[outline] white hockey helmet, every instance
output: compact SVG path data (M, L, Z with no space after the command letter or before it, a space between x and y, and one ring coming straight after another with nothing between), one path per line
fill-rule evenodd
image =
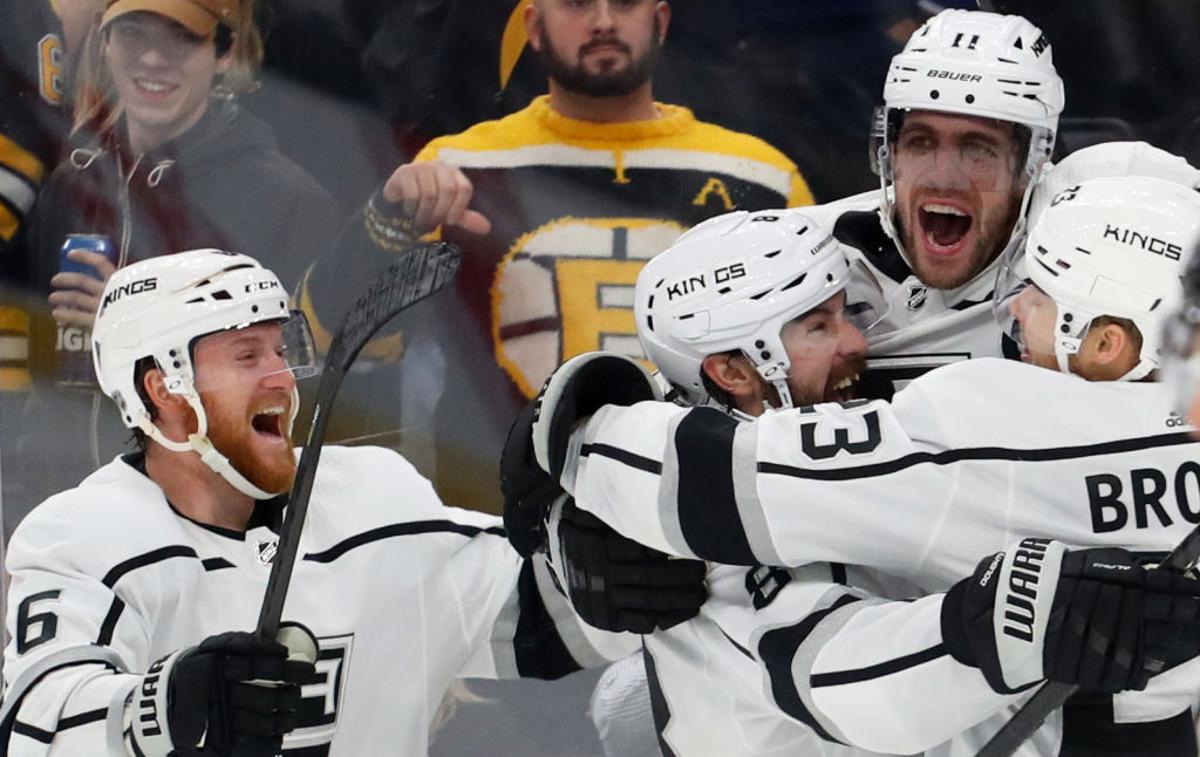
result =
M92 333L92 347L95 370L101 390L117 404L126 427L138 429L168 449L179 452L196 451L205 463L241 492L261 500L279 494L261 490L246 479L212 445L207 436L207 417L201 402L193 366L193 345L202 336L270 321L284 325L286 369L301 378L316 372L312 336L302 312L288 310L288 294L276 276L249 256L212 249L199 249L149 259L118 270L107 282ZM136 384L138 362L150 357L161 372L168 392L185 397L197 416L198 430L184 443L166 438L154 423ZM293 395L291 423L299 406Z
M1064 190L1089 179L1105 177L1142 176L1161 178L1187 187L1200 188L1200 170L1193 166L1184 158L1141 141L1115 141L1096 144L1075 151L1053 165L1047 164L1034 189L1028 214L1029 226L1033 225L1053 199Z
M1160 365L1163 319L1175 309L1180 297L1184 258L1200 240L1200 193L1177 183L1153 177L1106 177L1087 180L1065 189L1053 198L1028 235L1023 256L1012 250L1001 264L994 302L996 316L1007 333L1021 343L1020 327L1008 312L1008 304L1031 284L1043 291L1057 306L1054 350L1060 371L1068 372L1068 357L1077 353L1092 322L1101 315L1126 319L1136 325L1143 339L1139 363L1119 380L1140 380Z
M885 230L893 238L902 254L906 254L894 225L894 167L891 150L905 113L914 109L995 119L1020 125L1029 129L1029 144L1023 162L1023 178L1030 186L1053 149L1064 101L1063 84L1053 64L1051 46L1042 31L1022 17L979 11L952 9L941 11L911 35L903 50L892 59L883 90L883 105L876 109L872 124L870 155L872 169L881 177L881 219Z
M755 366L760 376L776 388L784 408L793 404L787 381L790 360L780 337L785 323L811 310L845 288L852 268L839 242L800 210L770 210L753 212L738 211L711 218L689 230L644 266L636 282L634 310L639 337L648 358L690 404L702 404L710 400L702 379L702 362L707 356L739 349ZM856 308L864 328L876 321L881 294L870 305L863 303Z

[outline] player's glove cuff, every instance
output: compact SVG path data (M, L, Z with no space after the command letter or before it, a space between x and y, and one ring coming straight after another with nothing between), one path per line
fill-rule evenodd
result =
M134 753L150 757L168 757L175 749L168 721L169 684L172 671L181 658L193 649L186 649L173 652L153 663L136 686L126 707L130 728L130 737L135 747Z
M943 601L941 620L943 640L949 653L961 663L979 668L992 689L1000 693L1016 693L1046 678L1043 661L1047 628L1055 598L1065 547L1059 542L1042 539L1024 539L1014 548L981 561L973 575L952 587Z

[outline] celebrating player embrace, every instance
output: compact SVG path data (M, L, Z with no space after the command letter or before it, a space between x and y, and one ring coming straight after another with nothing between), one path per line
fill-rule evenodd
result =
M1195 446L1163 387L1150 379L1161 358L1161 321L1179 296L1180 256L1200 239L1200 196L1179 184L1151 178L1107 178L1070 186L1053 198L1030 234L1024 260L1013 251L1001 264L996 316L1021 347L1025 362L980 359L940 369L915 380L890 403L854 401L762 413L763 403L780 408L782 389L806 402L805 381L829 395L852 362L833 335L853 328L836 309L823 312L840 287L834 270L797 268L790 279L763 273L788 254L818 256L817 245L788 245L786 238L806 233L790 227L774 241L755 229L789 221L764 213L698 228L680 239L697 245L689 262L662 266L639 287L639 330L666 375L689 400L712 396L739 413L658 403L603 407L563 443L559 430L604 401L604 381L574 384L571 365L548 386L533 434L539 462L587 509L626 535L659 550L751 569L714 568L710 575L712 598L697 621L664 635L676 661L733 659L722 670L744 669L748 658L761 668L756 681L729 675L723 697L755 696L827 737L880 750L910 751L937 747L947 753L972 753L1003 723L1005 707L1043 678L1078 683L1102 693L1149 686L1147 695L1121 694L1078 701L1037 735L1030 754L1056 754L1065 740L1093 749L1141 734L1165 754L1194 753L1197 663L1174 666L1197 653L1196 583L1146 569L1124 548L1161 557L1192 529L1200 485ZM857 568L814 566L820 560L872 569L924 592L950 592L907 603L878 603L853 584ZM749 706L736 715L745 754L757 753L788 732ZM744 280L709 286L698 266L741 266ZM810 276L829 285L826 292L799 306ZM700 696L659 703L681 719ZM662 735L687 742L686 727ZM783 311L788 292L802 312ZM1171 670L1148 681L1166 659Z

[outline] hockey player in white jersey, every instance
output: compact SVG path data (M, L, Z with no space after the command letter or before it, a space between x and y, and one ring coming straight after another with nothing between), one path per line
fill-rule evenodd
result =
M575 619L542 558L522 559L506 542L499 518L443 506L428 482L397 454L380 448L326 448L319 467L283 619L302 622L319 640L315 663L285 662L286 648L252 636L278 538L275 532L297 465L289 436L297 404L296 377L311 371L311 338L302 316L288 312L287 294L273 274L245 255L200 250L156 258L119 270L108 282L94 332L94 356L100 384L144 442L144 453L115 459L73 489L50 498L27 517L11 540L7 566L12 576L0 738L7 755L277 755L425 754L431 719L449 683L459 676L552 678L629 652L637 638L588 630Z
M1179 250L1191 249L1200 233L1200 197L1180 186L1150 179L1094 180L1059 196L1030 239L1032 282L1012 301L1028 361L1070 373L996 360L975 361L930 373L897 396L896 404L831 405L767 414L754 424L737 424L722 414L653 404L603 409L572 440L566 459L544 462L587 507L624 533L659 549L741 565L802 564L824 559L873 567L910 580L927 591L945 590L980 560L1022 534L1164 553L1190 529L1200 493L1196 452L1160 385L1140 380L1159 362L1158 322L1177 290ZM970 606L980 598L961 588L942 608L929 597L912 606L931 615L902 634L887 634L876 609L849 590L827 597L825 609L798 622L756 628L727 614L724 632L767 670L770 694L784 711L851 741L876 744L882 732L929 735L948 725L943 704L908 722L888 720L886 702L915 703L923 692L945 690L949 671L970 663L989 671L985 656L971 654L994 644L984 622L965 635L948 633L946 606ZM1142 754L1192 754L1198 669L1188 663L1150 682L1151 693L1079 700L1040 731L1029 754L1058 754L1063 744L1097 753L1136 741ZM1044 675L1060 677L1049 657L1017 674L1007 667L1004 651L992 655L990 681L999 691L1025 688ZM1001 717L987 721L940 748L944 753L973 753L998 727ZM1109 692L1137 682L1126 671L1106 671L1090 682ZM1008 575L1014 552L983 563L975 578L987 585L995 566ZM955 700L984 718L997 703L986 698ZM1195 630L1176 635L1186 643L1179 660L1194 655ZM720 617L722 591L716 584L706 616ZM1126 563L1121 571L1142 581L1161 580ZM1090 661L1101 669L1117 656ZM920 629L938 631L921 643Z
M881 181L880 189L805 210L863 261L890 304L887 321L871 335L864 390L873 396L885 396L930 368L974 357L1004 355L1004 342L989 313L997 260L1008 242L1021 236L1025 203L1053 148L1064 101L1063 84L1053 65L1051 45L1039 29L1023 18L979 11L947 10L936 15L911 35L903 50L893 58L883 86L883 105L876 110L871 133L870 160ZM859 285L850 282L851 299Z

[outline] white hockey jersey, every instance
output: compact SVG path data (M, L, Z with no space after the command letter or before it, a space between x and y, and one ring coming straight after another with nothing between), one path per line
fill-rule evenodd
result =
M887 311L885 319L868 332L868 358L860 389L871 396L889 398L911 380L935 368L975 357L997 357L1003 354L1003 337L992 316L992 299L998 261L992 264L966 284L954 290L930 289L915 276L879 222L880 191L875 190L830 203L798 210L830 230L852 259L859 262L847 286L849 308L864 300ZM743 697L728 683L719 695L721 682L739 678L735 672L713 662L728 651L728 641L703 616L685 625L647 639L645 651L662 752L686 757L719 752L726 755L763 755L797 753L843 757L863 752L821 741L814 731L794 723L781 722L776 713L762 713L752 692ZM726 660L756 676L758 671L750 660ZM873 575L868 583L877 591L880 583L895 584L891 579ZM722 726L696 729L698 721L710 725L719 720ZM672 709L688 711L679 718ZM874 301L881 292L885 302Z
M283 618L303 622L320 639L316 678L303 686L301 725L284 740L285 755L426 754L430 722L450 682L457 677L554 677L627 654L638 645L636 638L584 629L557 588L543 559L523 561L511 548L496 517L443 506L430 484L401 457L386 449L327 447L318 471ZM8 568L12 576L7 625L13 640L5 650L5 689L0 736L9 755L126 755L120 739L124 698L153 660L217 632L254 628L278 539L267 525L253 526L244 534L193 522L172 509L157 485L137 469L135 459L117 459L74 488L47 500L24 520L9 545Z
M847 286L849 304L874 298L875 287L866 285L861 277L869 276L885 296L886 318L867 333L868 345L867 370L863 377L863 390L870 396L888 398L914 378L937 367L972 358L1004 356L1004 339L992 315L993 294L999 259L962 286L951 290L932 289L915 276L879 221L880 190L874 190L822 205L798 210L827 228L843 244L852 261L861 262Z
M909 580L922 591L941 591L971 572L978 560L1023 536L1046 536L1078 545L1113 545L1162 555L1200 521L1200 450L1156 384L1095 383L1015 362L984 358L943 368L914 381L895 401L830 405L767 414L754 423L740 423L712 409L690 410L662 403L602 409L573 439L564 482L578 503L633 539L667 552L736 565L805 565L820 561L864 566ZM930 746L990 717L935 751L947 754L973 754L1007 717L1001 710L1018 700L993 694L977 672L950 659L940 642L940 595L902 604L862 598L860 591L777 568L712 574L712 598L703 610L730 647L761 667L759 686L784 712L836 738L877 749L901 751ZM1200 692L1200 666L1193 662L1158 677L1144 694L1123 694L1076 706L1086 731L1133 735L1142 753L1183 754L1196 751L1192 715ZM1028 748L1029 754L1057 754L1064 741L1088 737L1069 709L1051 719ZM1098 716L1116 724L1114 731L1099 727Z

